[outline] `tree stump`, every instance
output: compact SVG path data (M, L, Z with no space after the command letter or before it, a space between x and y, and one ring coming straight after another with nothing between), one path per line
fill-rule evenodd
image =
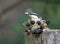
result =
M32 35L34 34L27 35L25 32L25 44L41 44L42 42L41 37L43 36L41 35L37 38Z
M60 30L52 30L49 32L44 32L43 35L43 44L60 44Z
M32 34L28 36L28 34L27 36L25 32L25 44L60 44L60 30L53 29L55 30L51 30L48 32L44 32L40 37L36 38L32 36Z

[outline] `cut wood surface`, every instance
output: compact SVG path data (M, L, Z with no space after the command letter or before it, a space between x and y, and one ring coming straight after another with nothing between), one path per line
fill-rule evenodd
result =
M60 44L60 30L52 30L48 32L44 32L39 38L36 38L32 37L32 34L28 36L28 34L27 36L25 32L25 44Z

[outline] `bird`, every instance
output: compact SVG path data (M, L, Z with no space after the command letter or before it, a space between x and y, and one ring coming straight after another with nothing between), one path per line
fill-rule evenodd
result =
M33 12L31 12L29 13L29 12L25 12L26 15L28 15L31 18L28 20L28 23L26 25L27 27L31 27L30 30L28 30L28 32L31 32L32 34L40 34L46 31L48 31L50 29L47 27L50 22L49 22L49 20L43 20L42 17L37 16L37 14ZM26 32L27 32L27 31Z

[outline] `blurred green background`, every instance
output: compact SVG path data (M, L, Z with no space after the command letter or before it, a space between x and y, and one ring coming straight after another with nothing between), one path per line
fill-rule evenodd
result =
M42 18L46 20L50 20L50 25L49 25L49 28L51 28L51 29L60 29L60 0L26 0L25 2L27 2L25 4L27 3L28 5L27 6L28 6L28 8L26 7L28 9L28 8L31 8L35 12L40 15ZM3 32L5 32L7 34L7 32L9 32L10 35L8 35L7 37L4 37L2 39L0 39L0 44L25 44L25 36L24 36L24 30L27 28L25 26L22 25L24 22L27 21L27 17L26 16L21 14L22 13L24 14L25 11L24 11L26 5L23 6L22 7L19 4L18 9L16 9L16 11L14 10L15 12L13 13L12 11L12 14L14 14L14 13L17 12L19 15L22 15L18 17L17 21L20 22L15 24L14 24L10 27L12 29L6 32L5 30ZM15 37L13 33L15 33L15 35L18 37L14 38ZM13 20L12 21L16 18L14 18L14 15L13 15L13 17L12 16ZM17 16L17 14L15 14L16 16L15 17ZM22 11L21 9L23 9ZM7 29L9 29L9 27ZM20 9L20 8L22 8ZM12 33L10 34L10 33ZM24 11L24 12L23 12ZM11 31L11 32L10 31ZM3 33L4 34L4 33ZM12 34L12 35L11 35ZM6 35L5 36L6 36Z
M32 10L35 10L33 11L37 13L44 19L50 20L50 23L49 28L54 29L60 29L60 0L28 0L30 7L31 9L32 7Z

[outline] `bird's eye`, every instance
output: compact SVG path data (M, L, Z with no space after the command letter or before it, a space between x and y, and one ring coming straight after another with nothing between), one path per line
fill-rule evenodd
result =
M37 24L40 25L42 23L39 21L37 21Z
M26 26L29 27L30 25L30 23L27 23Z
M34 22L36 21L32 20L30 22L32 25L36 23Z

